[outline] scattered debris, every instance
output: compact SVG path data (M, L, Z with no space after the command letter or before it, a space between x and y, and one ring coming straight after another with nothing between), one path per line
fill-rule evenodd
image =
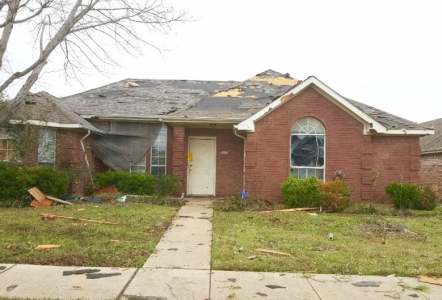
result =
M160 221L162 222L158 222L154 224L154 228L155 227L166 229L170 226L170 223L165 221Z
M89 203L101 203L103 202L103 198L99 197L82 197L81 200L86 202Z
M176 251L179 249L177 248L168 248L169 251Z
M113 242L118 243L119 241L120 240L110 239L110 242Z
M76 210L80 211L84 211L86 209L82 208L80 208Z
M125 86L126 88L133 87L137 87L141 86L139 84L135 82L130 82L130 81L126 83Z
M334 236L333 233L329 233L328 235L328 239L330 240L334 240Z
M192 216L188 216L180 215L177 217L182 218L195 218Z
M362 287L378 287L381 285L377 282L371 281L362 281L360 282L352 283L353 286Z
M9 292L16 288L18 285L10 285L12 286L8 286L6 289L7 292Z
M253 256L248 256L247 259L251 259L250 260L255 258L258 256L255 255L251 255Z
M124 295L119 299L124 300L167 300L167 298L154 296L146 296L128 295ZM210 300L209 298L208 300Z
M117 272L119 273L86 273L86 279L97 279L101 278L117 276L121 275L121 273Z
M35 207L39 207L50 206L52 203L52 201L60 203L70 205L74 205L70 202L66 201L47 195L43 194L37 187L32 187L34 188L28 189L28 191L35 199L31 202L31 206Z
M79 290L83 287L80 286L72 286L72 290Z
M226 298L225 300L239 300L239 298L237 298L235 293L231 293L233 294L229 294Z
M0 270L2 270L6 269L6 266L0 266Z
M102 271L99 269L78 269L80 270L67 271L63 271L63 276L76 275L81 274L94 273Z
M259 292L256 293L256 294L263 297L267 297L267 294Z
M419 282L421 282L433 284L438 285L442 285L442 278L436 278L424 276L420 276L418 279Z
M80 222L93 223L111 225L118 225L118 223L109 222L93 220L86 219L82 219L71 217L55 215L41 214L42 218L52 218L65 219L72 220Z
M414 298L419 298L419 295L415 294L410 294L407 296Z
M228 278L227 280L231 282L235 282L238 280L235 278Z
M35 250L36 248L36 250L47 249L58 248L62 246L59 244L49 244L47 245L40 245L36 246Z
M314 211L319 209L319 207L306 207L302 208L297 208L285 209L277 210L261 211L261 213L279 212L288 212L305 211Z
M125 195L121 197L116 200L121 203L125 203L126 201L127 196Z
M54 216L46 214L41 214L42 221L43 220L55 220Z
M287 287L276 285L265 285L265 287L272 289L277 289L279 288L284 289Z
M275 251L274 250L262 249L259 248L254 250L256 251L268 253L283 255L287 256L291 256L291 254L283 252Z
M395 277L397 275L395 274L391 274L389 275L385 276L387 277Z

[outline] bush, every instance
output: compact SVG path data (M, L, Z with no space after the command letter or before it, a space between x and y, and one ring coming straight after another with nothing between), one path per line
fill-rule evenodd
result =
M69 178L66 172L46 167L38 167L32 168L22 167L12 163L0 162L0 201L3 206L10 206L14 205L19 206L28 206L33 197L26 191L35 186L37 187L45 194L61 198L67 196L69 185Z
M437 186L422 186L421 189L421 195L419 203L418 203L416 208L422 210L432 210L436 207L437 199L438 199Z
M402 183L392 182L386 186L386 192L391 198L395 207L401 209L415 209L418 202L420 198L420 189L417 184L407 183Z
M329 210L333 212L340 212L349 207L351 203L350 199L351 193L350 189L347 183L337 178L336 180L328 182L319 181L319 189L321 193L320 202L321 207L326 210Z
M412 183L402 183L392 182L386 186L386 192L392 200L395 207L399 209L409 209L428 210L432 210L436 207L437 197L437 189L433 187L429 186L420 186L416 184Z
M160 177L148 174L131 174L126 172L112 171L100 173L95 176L95 184L97 188L100 188L112 185L116 185L119 192L123 194L142 195L159 195L163 196L172 195L175 191L181 187L181 183L176 175L164 175Z
M296 175L292 175L285 181L281 185L280 189L285 201L289 206L294 207L312 207L319 206L320 199L321 195L319 188L319 184L317 178L313 176L305 179L299 179Z

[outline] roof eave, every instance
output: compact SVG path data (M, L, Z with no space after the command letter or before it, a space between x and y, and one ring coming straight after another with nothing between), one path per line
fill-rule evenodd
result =
M81 124L77 123L69 123L47 122L39 120L10 120L8 121L12 124L27 124L39 126L58 128L69 129L80 129L89 130L93 132L101 134L105 133L106 132L99 129L95 129L86 127Z
M195 118L183 117L165 117L164 116L163 121L167 123L189 123L210 124L214 123L219 124L237 124L243 121L245 119L239 118L211 118L199 117Z
M413 130L403 129L397 129L391 130L392 129L388 130L383 134L390 135L416 135L423 136L430 135L434 135L434 130L428 129L423 129L421 130L417 129Z

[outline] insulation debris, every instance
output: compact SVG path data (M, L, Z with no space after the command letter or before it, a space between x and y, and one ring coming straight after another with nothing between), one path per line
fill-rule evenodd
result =
M127 82L125 85L126 88L133 87L139 87L140 85L134 82Z
M255 76L251 78L248 80L253 81L263 81L273 85L280 86L284 85L293 86L298 84L298 81L299 80L288 77L288 78L281 76L279 76L275 78L267 78L259 76Z
M211 96L214 97L239 97L237 98L244 97L243 94L244 94L244 90L240 88L234 88L223 91L221 91ZM246 98L256 98L256 96L246 96Z

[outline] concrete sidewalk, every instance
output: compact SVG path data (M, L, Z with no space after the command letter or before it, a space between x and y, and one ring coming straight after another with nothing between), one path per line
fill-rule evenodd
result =
M347 276L318 274L311 277L293 273L245 272L215 271L210 268L211 255L212 227L211 220L212 216L211 201L193 199L182 207L152 254L141 269L134 269L87 267L67 267L0 264L0 297L11 298L52 299L98 299L159 300L171 299L188 300L283 299L318 299L323 300L360 299L426 299L442 300L442 286L421 283L414 278L407 278L372 276ZM100 268L100 272L88 274L69 274L70 271ZM428 292L422 292L412 289L418 286L428 286ZM100 278L87 279L92 276ZM66 277L62 274L67 271Z

